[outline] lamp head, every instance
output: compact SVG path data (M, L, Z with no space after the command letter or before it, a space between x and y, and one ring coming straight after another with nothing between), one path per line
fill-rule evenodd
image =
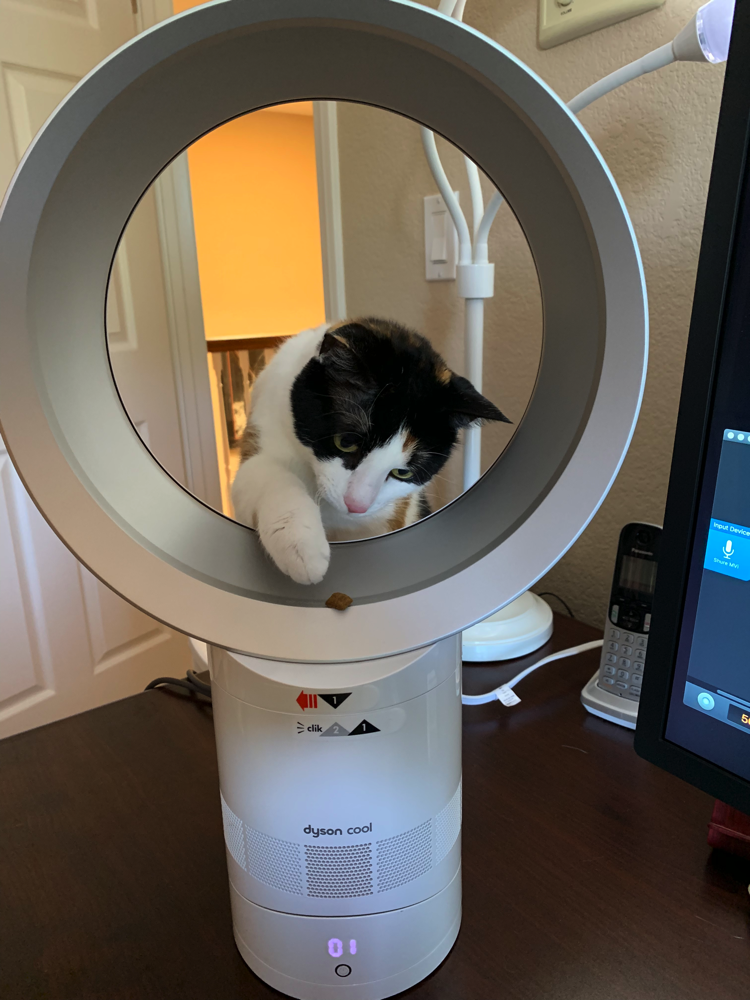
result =
M712 63L720 63L727 60L735 6L735 0L710 0L700 7L689 23L681 30L672 43L673 52L676 60L689 61L706 61Z

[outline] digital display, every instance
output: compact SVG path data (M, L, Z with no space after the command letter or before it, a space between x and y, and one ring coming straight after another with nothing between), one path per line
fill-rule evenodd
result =
M653 560L625 555L622 560L619 582L619 586L649 596L653 594L656 579L657 563Z
M328 954L333 958L340 958L344 953L344 943L341 939L335 938L331 938L328 942L327 946ZM350 939L348 943L349 947L349 954L354 956L357 952L357 943L356 939Z

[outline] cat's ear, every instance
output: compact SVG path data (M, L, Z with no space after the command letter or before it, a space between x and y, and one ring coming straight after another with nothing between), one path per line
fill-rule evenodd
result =
M450 406L456 427L465 427L479 421L491 421L511 422L497 407L477 391L466 378L452 373L448 385L452 396Z
M348 350L350 346L344 336L336 331L327 331L324 336L319 349L319 356L322 357L331 352L337 350L344 348Z

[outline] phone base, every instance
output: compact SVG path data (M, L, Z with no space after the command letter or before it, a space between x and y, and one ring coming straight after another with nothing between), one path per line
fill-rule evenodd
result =
M638 711L638 703L610 694L599 687L597 681L599 674L598 669L582 690L581 695L581 702L588 712L596 716L630 729L635 730Z

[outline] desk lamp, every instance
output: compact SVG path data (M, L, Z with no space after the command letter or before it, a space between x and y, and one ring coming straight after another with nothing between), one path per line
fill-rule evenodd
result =
M496 190L485 210L478 168L470 158L464 157L471 198L473 222L471 231L440 160L434 135L428 128L421 128L422 140L427 162L458 233L459 257L457 268L457 293L465 301L464 374L481 393L484 329L484 300L494 295L494 264L489 262L488 250L489 233L503 200L502 194ZM641 76L677 61L724 62L727 57L736 0L708 0L673 40L601 79L568 102L568 108L576 114L604 95ZM465 631L462 637L462 656L465 661L497 661L526 655L545 644L552 632L552 613L544 601L529 591L484 621ZM482 427L474 426L464 431L463 472L463 489L468 490L480 477ZM438 11L460 21L464 15L465 0L441 0Z

